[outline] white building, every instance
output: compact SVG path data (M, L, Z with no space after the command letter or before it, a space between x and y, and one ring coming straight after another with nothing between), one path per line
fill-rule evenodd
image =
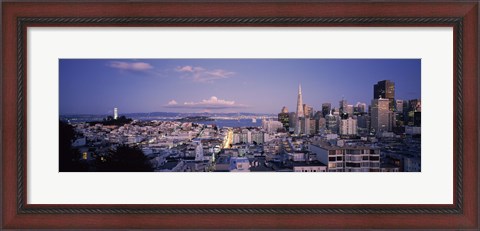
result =
M304 152L297 152L299 151L293 153L293 161L298 162L306 161L306 153Z
M277 132L277 130L283 128L283 124L282 123L278 121L268 120L262 120L262 128L266 131L271 134Z
M250 172L249 167L250 169L250 163L247 157L231 157L230 160L229 171L232 172Z
M376 148L373 148L365 146L346 146L342 147L325 145L321 144L309 144L309 150L317 155L317 160L327 165L329 172L376 172L380 171L380 150Z
M204 156L203 147L201 140L194 140L193 143L195 146L196 144L195 149L195 161L202 161L204 160Z
M356 135L357 133L357 119L354 119L350 117L348 119L344 119L340 121L339 134L344 135Z
M344 109L344 113L346 113L350 116L352 116L354 112L354 106L352 105L346 105L348 106Z
M264 133L260 131L255 131L251 133L252 141L252 142L256 142L258 144L263 144L264 142Z
M326 172L327 170L327 166L324 164L318 161L314 161L310 162L298 162L294 163L293 170L295 172Z

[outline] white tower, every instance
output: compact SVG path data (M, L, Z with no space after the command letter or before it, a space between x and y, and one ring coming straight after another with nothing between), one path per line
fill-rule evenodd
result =
M301 85L299 83L297 102L296 118L295 123L296 121L295 128L295 134L300 134L302 129L301 122L302 118L304 118L303 102L301 89Z
M297 103L297 107L296 114L297 118L304 117L303 102L302 96L301 85L299 84L298 92Z
M116 120L118 117L118 108L114 108L114 113L113 118Z

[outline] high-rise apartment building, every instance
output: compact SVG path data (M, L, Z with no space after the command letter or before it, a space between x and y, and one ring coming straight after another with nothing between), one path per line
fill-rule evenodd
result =
M114 112L113 115L114 113L113 118L116 120L118 117L118 108L114 108Z
M357 133L357 121L356 117L354 120L352 117L347 118L349 119L342 119L340 122L339 130L339 134L344 135L356 135Z
M327 172L380 172L380 149L367 146L346 146L342 147L336 146L331 146L327 144L309 144L309 150L316 154L318 161L327 165Z

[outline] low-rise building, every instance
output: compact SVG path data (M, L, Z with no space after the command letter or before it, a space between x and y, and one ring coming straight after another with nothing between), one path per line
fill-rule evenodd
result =
M316 144L310 144L309 150L317 154L317 160L327 165L329 172L376 172L380 171L380 149L378 148L367 146L345 146L341 147L337 146L333 146L327 143L318 143Z
M296 172L326 172L327 170L327 166L324 164L318 161L314 161L308 162L302 161L304 162L294 162L293 165L293 171Z

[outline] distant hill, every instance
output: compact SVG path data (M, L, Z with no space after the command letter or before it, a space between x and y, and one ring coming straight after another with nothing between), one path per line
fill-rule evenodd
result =
M244 112L240 113L187 113L165 112L151 112L149 113L126 113L120 115L137 120L175 120L183 118L194 117L209 117L207 118L216 117L227 117L250 116L255 116L259 117L264 116L276 116L275 114L257 113L248 113ZM70 114L66 115L60 115L60 121L77 122L86 122L103 121L104 118L107 118L112 115L106 114L101 114L97 115L93 114Z

